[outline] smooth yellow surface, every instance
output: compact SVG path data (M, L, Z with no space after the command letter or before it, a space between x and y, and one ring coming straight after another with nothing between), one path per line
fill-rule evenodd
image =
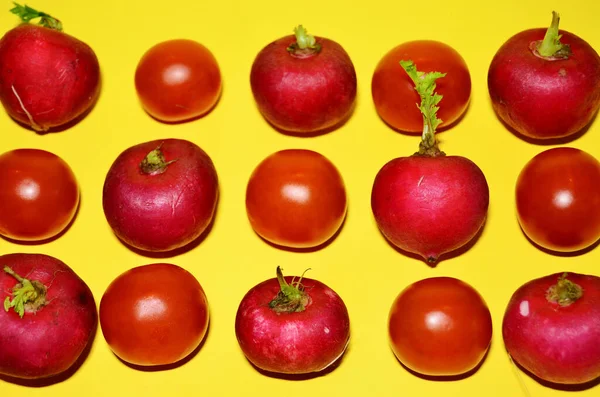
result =
M115 1L38 0L27 4L61 18L65 31L88 43L98 53L104 85L97 105L83 121L63 132L39 135L20 126L0 110L0 152L23 147L40 148L54 152L69 163L80 182L82 199L77 219L65 235L51 243L20 245L0 239L0 253L37 252L52 255L69 264L90 286L98 304L110 280L131 267L158 262L171 262L192 271L205 289L210 305L211 326L203 348L183 365L164 371L141 371L125 365L112 354L99 328L90 355L76 373L62 382L39 388L29 388L0 380L0 396L119 396L123 395L148 396L340 396L526 396L545 397L567 395L565 391L546 388L513 367L502 345L501 326L503 311L513 291L527 280L563 270L600 275L600 248L578 255L551 255L536 248L523 236L514 213L514 185L520 169L533 155L552 146L530 144L507 131L493 113L487 90L487 70L494 53L507 38L524 29L548 26L554 8L561 13L561 27L587 40L593 47L600 50L600 1L563 1L506 0L499 2L468 0L416 2L331 0L314 2L268 1ZM377 62L389 50L404 41L435 38L458 49L469 66L473 84L470 108L461 123L439 136L443 151L473 159L485 173L490 187L490 210L484 231L474 246L462 255L448 258L432 268L393 249L378 232L370 207L371 186L377 171L390 159L415 152L419 139L390 130L377 115L371 99L370 80ZM131 145L160 138L183 138L197 143L212 157L219 175L221 196L214 226L207 238L194 248L175 257L145 257L127 248L114 236L103 215L101 197L105 174L118 153ZM245 359L235 339L234 318L241 297L256 283L274 276L277 264L290 276L312 267L308 275L330 285L344 300L350 313L352 332L350 345L339 367L324 376L295 380L266 376L256 371ZM338 41L352 57L358 77L357 106L349 122L333 132L312 138L287 137L271 128L259 114L250 91L249 72L255 55L269 42L290 33L297 24L303 24L310 33ZM486 300L493 316L494 334L491 349L481 368L470 378L452 381L430 381L410 374L397 362L387 342L387 315L394 297L411 282L433 276L455 276L474 286ZM305 148L319 151L336 165L345 179L349 201L348 217L336 240L321 250L301 253L277 249L265 243L251 229L244 209L245 185L253 168L270 153L285 148ZM162 124L149 117L140 107L132 79L140 56L157 42L175 38L195 39L208 47L219 61L224 84L221 100L213 111L201 119L177 125ZM596 118L585 134L563 144L584 149L600 159L600 121ZM16 27L17 18L8 12L12 2L0 3L0 32ZM600 385L577 394L582 397L599 395Z

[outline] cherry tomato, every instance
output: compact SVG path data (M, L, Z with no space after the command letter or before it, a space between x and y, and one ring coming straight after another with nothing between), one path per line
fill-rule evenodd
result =
M104 293L100 303L99 312L101 328L106 341L114 353L123 360L132 364L146 366L173 364L187 356L198 347L205 335L208 327L209 315L207 299L201 285L191 273L176 265L164 263L156 263L133 268L118 276L108 287Z
M600 238L600 162L591 155L581 150L567 147L558 147L541 152L530 160L519 174L516 185L516 204L518 221L523 231L533 242L542 247L556 252L575 252L591 246Z
M48 239L57 235L66 228L74 217L79 203L79 189L75 176L67 163L55 154L43 150L33 149L16 149L0 155L0 222L0 235L11 239L23 241L39 241Z
M435 277L417 281L402 291L394 301L389 316L389 333L392 350L400 362L410 369L421 374L432 376L451 376L464 374L474 369L484 357L490 345L492 334L492 323L490 311L479 293L468 284L458 279L447 277Z
M347 205L345 186L340 174L334 165L322 155L313 151L300 149L290 149L276 152L262 161L253 172L249 180L246 193L246 209L251 224L256 233L273 244L295 248L315 247L329 240L337 231L343 222L346 213Z
M142 105L149 114L159 120L169 122L178 122L205 115L216 103L221 93L221 79L220 70L216 60L212 53L201 44L191 40L177 39L160 43L149 49L142 57L137 67L135 75L135 86Z
M423 129L423 117L416 105L422 101L414 88L414 83L399 64L399 60L412 60L420 72L439 72L447 74L436 81L436 92L443 96L437 116L442 120L439 129L448 126L455 122L465 111L469 103L471 91L471 82L469 70L464 60L458 52L451 47L443 43L429 40L418 40L404 43L390 50L378 63L372 77L372 96L376 110L381 118L391 127L398 130L411 133L420 133Z

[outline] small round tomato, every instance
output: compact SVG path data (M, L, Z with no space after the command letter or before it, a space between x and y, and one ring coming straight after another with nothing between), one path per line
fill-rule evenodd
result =
M216 103L221 93L221 79L220 70L216 60L212 53L203 45L194 41L185 39L164 41L152 47L142 56L135 73L135 86L142 105L147 112L156 119L167 122L178 122L205 115Z
M476 290L463 281L449 277L435 277L417 281L402 291L394 301L389 316L389 333L392 350L400 362L410 369L418 373L431 376L452 376L464 374L472 370L481 362L489 347L492 335L492 323L490 311L482 298Z
M205 335L208 328L209 318L208 302L202 287L193 275L179 266L165 263L156 263L133 268L118 276L108 287L104 293L100 303L99 312L101 328L108 345L117 356L128 363L144 366L164 365L175 363L187 356L198 347Z
M373 74L371 86L373 99L376 110L381 118L391 127L398 130L411 133L420 133L423 129L423 116L416 105L421 102L419 94L414 90L414 83L400 65L400 60L412 60L420 72L439 72L447 74L436 81L436 92L444 97L437 115L442 121L440 128L448 126L455 122L465 111L469 103L471 91L471 83L470 74L466 63L458 52L446 44L437 41L427 40L419 40L403 43L390 50L378 63Z
M79 189L75 176L67 163L55 154L40 149L16 149L0 155L0 222L0 235L12 239L22 241L39 241L48 239L57 235L67 227L74 217L79 203Z
M324 156L314 151L299 149L290 149L277 152L269 156L260 163L252 174L247 185L246 198L247 215L254 230L264 239L274 244L294 248L306 248L319 246L331 238L337 231L343 222L347 207L347 201L344 182L336 167Z
M558 147L541 152L530 160L521 171L516 182L516 205L518 221L523 231L533 242L542 247L556 252L575 252L589 247L600 238L600 162L591 155L579 149L566 147Z

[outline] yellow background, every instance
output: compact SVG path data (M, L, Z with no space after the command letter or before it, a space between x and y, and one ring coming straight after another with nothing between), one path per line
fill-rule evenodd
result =
M417 2L324 0L313 2L224 0L216 1L102 1L38 0L27 4L61 18L66 32L88 43L98 55L104 84L97 105L83 121L64 132L39 135L20 126L0 110L0 152L23 147L40 148L56 153L71 165L80 183L82 199L77 219L65 235L51 243L22 245L0 239L0 253L37 252L52 255L66 262L90 285L98 304L106 287L116 276L133 266L170 261L194 273L206 291L211 310L211 328L201 351L182 365L164 371L141 371L125 365L112 354L99 328L90 355L76 373L62 382L32 389L0 380L0 396L26 392L28 396L189 395L305 396L318 395L397 396L526 396L547 397L567 394L541 385L512 366L502 345L501 322L505 306L514 290L528 280L562 270L599 275L600 251L597 247L581 255L551 255L532 246L519 229L514 210L514 184L520 169L532 156L553 145L536 145L522 140L505 129L492 111L486 84L488 66L498 47L513 34L528 28L548 26L553 8L561 13L561 28L575 33L600 50L600 1L505 0L501 2L466 0ZM419 139L392 131L378 117L371 101L370 80L377 62L389 50L404 41L435 38L458 49L469 66L473 83L470 107L462 122L439 136L443 151L472 159L485 172L490 188L490 210L484 231L474 246L462 255L444 259L434 269L393 249L380 234L371 214L370 195L374 175L389 159L414 153ZM105 174L118 153L131 145L160 138L182 138L198 143L213 159L220 179L220 199L214 227L206 239L189 251L174 257L147 257L131 251L114 237L102 213L101 196ZM281 265L287 275L297 275L310 266L309 276L330 285L344 300L350 313L352 332L350 345L339 367L327 374L299 381L261 375L246 361L235 339L234 318L241 297L255 284L275 275L275 266ZM259 114L250 91L249 72L255 55L267 43L291 32L296 24L303 24L310 33L338 41L352 57L358 77L357 106L349 122L331 133L311 138L288 137L272 129ZM398 363L387 343L387 315L394 297L411 282L433 276L455 276L474 286L486 300L493 316L494 334L490 352L478 372L464 380L430 381L410 374ZM350 204L346 221L335 241L319 251L300 253L277 249L263 242L250 228L244 206L245 187L251 171L267 155L284 148L305 148L319 151L336 165L345 179ZM132 79L139 57L155 43L174 38L193 38L208 47L219 61L224 84L221 100L210 114L192 122L175 125L162 124L149 117L140 107ZM584 149L600 159L600 120L595 120L585 134L561 144ZM12 5L8 0L0 6L0 32L16 26L18 19L7 11ZM599 386L577 394L583 397L598 395Z

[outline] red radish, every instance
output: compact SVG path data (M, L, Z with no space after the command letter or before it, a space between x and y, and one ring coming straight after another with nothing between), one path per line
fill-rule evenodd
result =
M100 88L100 70L97 57L92 49L85 43L69 35L62 32L62 24L56 19L44 13L34 10L27 6L16 5L11 11L21 17L26 23L31 19L41 17L40 26L25 23L7 32L0 41L0 100L11 117L41 133L55 127L62 126L76 119L90 109L97 98Z
M50 377L63 372L74 364L91 341L97 326L97 313L94 298L86 283L69 267L60 260L46 255L17 253L0 256L0 265L4 268L0 273L0 290L5 309L0 312L0 374L16 378L31 379Z
M460 248L472 239L483 225L486 218L489 201L489 191L486 179L480 168L469 159L459 156L447 156L438 148L435 136L435 130L441 121L436 117L437 105L442 97L435 93L435 80L445 75L438 72L423 73L418 71L412 61L401 61L402 66L413 80L421 99L420 108L423 114L424 128L419 151L412 156L395 158L383 166L376 176L372 189L371 204L376 223L385 237L393 244L403 250L420 255L430 263L436 263L440 255Z
M494 57L488 70L488 85L493 107L500 119L522 135L536 139L543 139L567 137L579 131L589 123L600 107L600 56L587 42L575 35L566 31L558 31L559 15L553 11L552 25L546 30L541 28L526 30L516 34L503 44Z
M260 111L270 123L281 130L301 134L313 133L335 127L348 118L354 105L357 89L356 73L352 61L344 49L335 41L307 34L306 30L300 25L295 30L295 36L286 36L271 43L261 50L253 62L250 78L252 91Z
M122 152L113 163L106 176L103 191L103 208L107 220L117 236L127 244L141 250L156 252L170 251L188 244L200 236L210 224L217 206L218 194L218 177L212 161L208 154L194 143L179 139L167 139L147 142L133 146Z
M284 277L280 268L277 267L277 278L273 278L260 283L248 291L240 303L236 316L235 327L236 336L242 351L250 362L264 371L289 374L301 374L322 371L342 356L348 344L350 336L350 325L348 312L342 299L331 289L321 282L306 278Z
M503 322L503 337L506 348L511 357L525 369L544 381L559 384L580 384L592 381L600 376L600 277L573 273L556 273L527 282L516 290L512 296L505 311Z

